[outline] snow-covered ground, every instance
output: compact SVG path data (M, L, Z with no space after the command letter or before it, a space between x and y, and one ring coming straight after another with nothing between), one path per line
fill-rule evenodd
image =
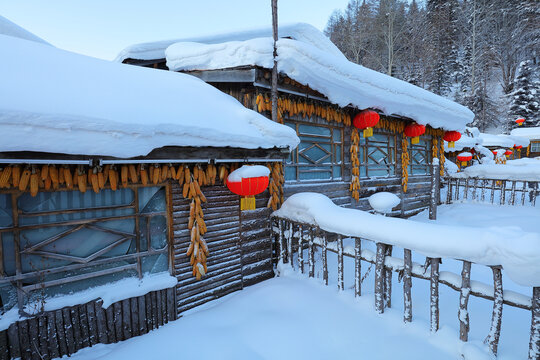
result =
M429 334L429 282L421 279L413 279L413 322L405 325L402 320L403 308L402 285L393 274L392 308L379 315L374 311L373 284L373 272L367 263L363 263L362 275L366 274L360 298L354 298L354 260L345 257L345 291L337 292L337 255L328 253L330 286L324 286L319 279L310 279L284 265L278 278L271 279L185 313L182 318L146 335L115 344L97 345L80 351L71 358L75 360L106 359L114 360L146 358L248 359L435 359L463 359L472 360L489 359L486 346L481 344L489 330L492 306L490 301L470 296L469 311L471 321L470 342L465 344L459 341L459 324L457 316L459 293L443 285L440 286L441 328L436 334ZM475 228L515 228L521 231L539 233L534 221L540 217L540 210L532 208L461 203L439 206L437 223ZM504 306L501 338L498 360L523 359L527 357L531 313L525 310ZM491 285L492 275L488 267L473 264L471 278ZM530 288L519 286L504 276L503 285L505 290L510 289L530 296ZM440 270L460 274L461 262L444 260ZM430 222L426 213L421 213L410 220L418 222ZM394 246L393 256L402 257L402 250ZM415 253L413 260L422 264L425 258ZM363 240L363 248L369 249L371 243ZM322 277L321 268L316 268L316 277ZM319 252L315 263L321 264Z

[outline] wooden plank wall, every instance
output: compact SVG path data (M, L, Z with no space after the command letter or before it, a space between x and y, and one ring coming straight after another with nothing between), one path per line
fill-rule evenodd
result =
M102 301L93 301L83 304L46 312L40 315L14 323L6 330L0 332L0 359L45 360L72 354L81 349L100 343L113 343L144 334L165 324L176 319L176 307L174 303L174 288L150 292L141 296L120 301L112 304L106 310L102 306Z
M270 209L266 208L268 200L268 192L258 195L256 200L257 210L240 212L239 207L239 197L222 185L205 187L202 190L208 200L203 205L204 219L208 230L204 237L207 243L210 254L207 260L208 274L198 282L193 275L189 259L185 254L190 242L190 234L187 227L189 214L189 201L182 197L180 187L175 183L172 188L173 204L174 245L174 272L179 282L176 289L177 293L177 308L178 314L197 306L266 279L273 277L271 258L271 243L269 221Z

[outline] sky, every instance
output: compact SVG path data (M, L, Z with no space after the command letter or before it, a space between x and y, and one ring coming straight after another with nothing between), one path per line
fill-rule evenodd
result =
M137 43L214 34L249 28L271 26L271 13L270 0L83 0L0 0L0 14L59 48L100 58L111 60L126 46ZM278 20L280 24L299 22L308 22L323 31L332 10L345 8L349 0L278 0Z

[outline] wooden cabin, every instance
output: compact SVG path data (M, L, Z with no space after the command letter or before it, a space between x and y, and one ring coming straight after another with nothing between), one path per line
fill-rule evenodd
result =
M447 130L462 130L473 118L472 112L457 104L412 85L347 61L343 54L318 30L307 24L280 27L278 44L279 92L279 121L295 130L302 142L284 163L285 181L284 193L285 198L297 192L310 191L320 192L330 197L336 204L368 210L367 197L376 192L388 191L401 195L402 202L392 215L407 216L417 213L428 206L430 198L430 165L436 156L444 167L443 133ZM271 83L272 51L270 28L213 36L133 45L122 51L116 60L128 64L182 72L195 76L236 98L249 108L271 117L270 89ZM374 129L373 136L364 138L352 124L356 115L367 109L378 111L381 119ZM414 145L404 134L404 127L416 122L426 125L426 131Z
M79 55L34 42L3 36L0 40L3 55L0 61L2 87L10 90L0 98L0 243L0 359L49 359L71 354L82 348L101 343L113 343L146 333L180 317L183 311L273 276L272 253L268 205L278 200L282 185L281 162L299 142L294 131L243 107L229 96L190 76L128 66ZM270 189L256 197L256 211L241 211L239 198L223 184L227 174L243 164L260 164L270 167Z
M522 154L522 157L526 156L531 158L540 157L540 127L522 127L524 128L519 127L512 130L511 133L512 136L517 136L528 139L530 142L529 146L526 151L526 153Z
M502 149L506 149L512 151L511 155L507 156L507 158L512 160L517 159L528 156L530 148L529 149L530 142L527 138L522 136L512 135L499 134L497 135L484 133L480 133L480 138L482 141L483 146L487 148L491 151Z

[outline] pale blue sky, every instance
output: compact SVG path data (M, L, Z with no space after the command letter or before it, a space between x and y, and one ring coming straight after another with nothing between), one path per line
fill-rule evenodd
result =
M266 26L271 24L270 0L112 0L0 0L0 14L60 48L105 59L113 59L122 48L134 43L211 34L247 28ZM279 23L307 22L323 30L333 9L344 9L349 0L278 0Z

